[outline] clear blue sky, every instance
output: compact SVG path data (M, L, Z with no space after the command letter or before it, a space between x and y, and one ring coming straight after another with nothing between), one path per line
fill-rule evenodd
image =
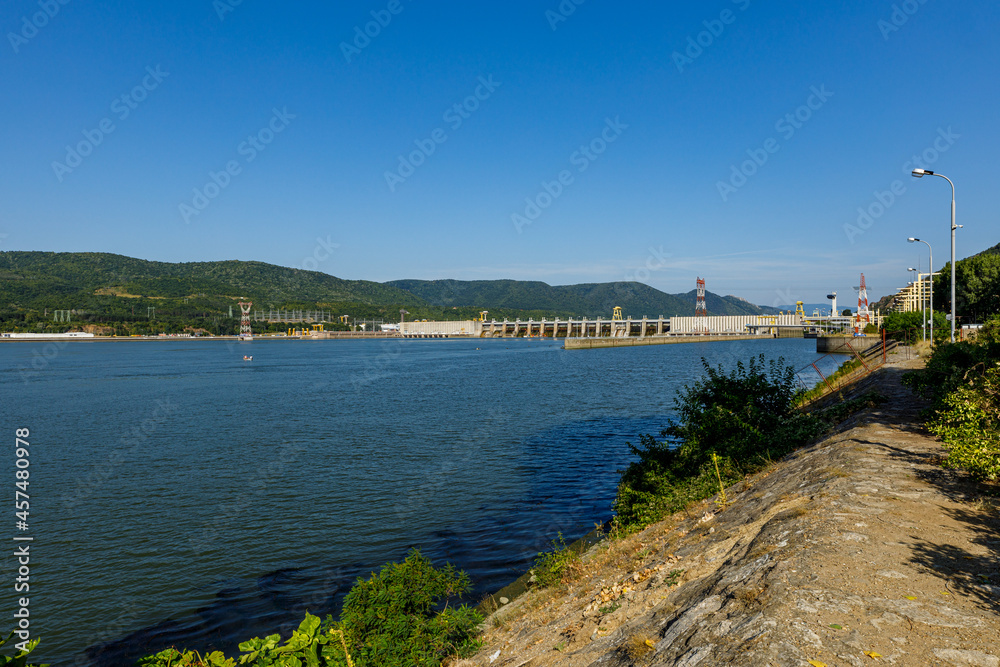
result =
M346 3L185 0L156 3L74 0L6 0L0 5L3 157L0 172L0 249L103 251L162 261L241 259L312 268L349 279L535 279L557 284L637 279L669 292L689 291L701 275L712 292L740 295L758 303L820 302L834 289L845 306L863 270L873 299L905 284L907 266L927 266L925 247L905 243L911 234L932 242L938 267L947 259L950 190L945 180L909 177L911 156L923 154L958 186L959 258L1000 243L994 170L1000 139L998 95L1000 8L988 0L812 3L719 0L697 3L628 3L559 1L470 3L385 0ZM859 206L876 215L858 226ZM525 198L547 206L535 212Z

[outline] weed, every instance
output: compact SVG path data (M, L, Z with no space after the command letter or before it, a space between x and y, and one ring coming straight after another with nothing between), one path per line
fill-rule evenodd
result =
M635 662L644 658L655 649L655 641L642 634L632 634L626 641L623 647L624 651L629 658Z
M531 570L533 583L540 587L546 587L561 583L570 572L573 566L579 558L579 553L566 543L560 531L558 539L551 542L552 550L538 553Z
M664 585L671 587L677 584L685 571L684 569L675 569L668 574L664 580Z
M760 596L764 593L763 589L753 589L747 588L739 591L736 595L736 599L745 607L749 609L761 604Z

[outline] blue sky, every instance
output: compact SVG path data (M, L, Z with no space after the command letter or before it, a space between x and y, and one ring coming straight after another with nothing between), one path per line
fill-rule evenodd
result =
M864 271L873 299L904 285L909 265L927 267L926 247L904 241L911 234L932 242L938 268L949 254L950 189L943 179L912 179L912 163L949 175L958 187L959 258L1000 242L995 203L990 201L999 136L998 92L1000 7L986 0L816 3L721 0L698 3L612 3L600 0L465 3L386 0L344 3L183 0L167 3L71 0L6 0L0 7L0 75L4 89L0 194L0 249L111 252L160 261L258 260L356 279L533 279L558 284L636 279L668 292L687 292L701 275L712 292L737 294L758 303L820 302L834 289L845 306Z

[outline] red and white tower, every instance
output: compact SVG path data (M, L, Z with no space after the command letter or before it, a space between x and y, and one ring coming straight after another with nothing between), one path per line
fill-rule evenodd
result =
M250 323L250 310L252 306L252 302L241 302L238 304L241 309L242 314L241 318L240 335L239 333L240 338L252 338L252 329Z
M707 312L707 308L705 298L706 292L705 285L705 281L699 277L697 280L697 297L695 311L695 330L701 332L707 333L708 329Z
M855 329L855 333L861 333L870 322L870 314L867 293L865 278L862 272L859 288L858 286L858 308Z

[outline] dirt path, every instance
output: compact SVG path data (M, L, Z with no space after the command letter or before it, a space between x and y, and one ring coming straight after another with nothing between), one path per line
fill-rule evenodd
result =
M883 407L857 414L828 439L792 454L771 471L731 491L730 504L721 512L709 501L690 516L680 515L624 540L607 540L586 554L573 582L553 590L533 592L509 604L488 621L487 646L479 655L458 665L503 667L647 665L727 665L740 666L875 665L1000 667L1000 525L995 504L980 498L964 476L938 467L941 445L915 425L921 404L898 382L904 370L919 365L919 360L896 363L863 382L859 390L875 387L891 399Z

